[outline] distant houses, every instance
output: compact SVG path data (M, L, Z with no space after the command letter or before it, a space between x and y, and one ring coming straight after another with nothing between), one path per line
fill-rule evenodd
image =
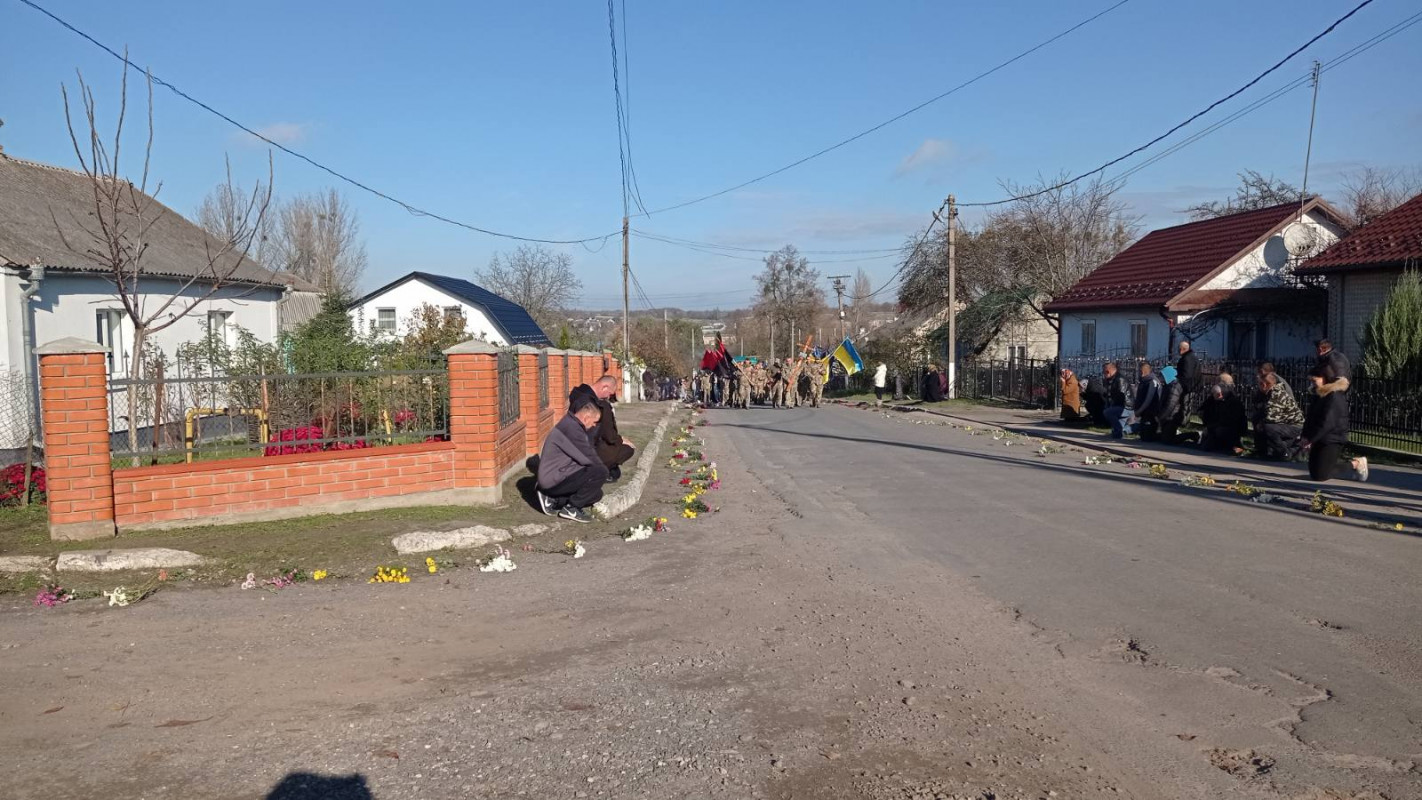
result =
M448 315L461 315L471 336L498 345L552 346L552 342L524 307L466 280L437 274L415 271L393 281L360 298L349 306L352 318L359 329L380 336L401 336L408 332L408 327L421 307L430 306Z
M1157 359L1173 354L1176 343L1184 337L1205 357L1247 360L1308 355L1326 327L1328 301L1324 290L1299 283L1292 270L1304 260L1340 240L1346 229L1341 214L1317 197L1301 204L1291 203L1237 213L1153 231L1046 304L1045 310L1060 316L1058 355L1064 362L1081 358L1110 357Z

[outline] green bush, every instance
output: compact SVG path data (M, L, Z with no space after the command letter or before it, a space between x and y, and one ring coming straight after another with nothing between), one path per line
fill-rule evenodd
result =
M1400 375L1422 373L1422 275L1413 269L1404 273L1391 290L1387 299L1374 313L1364 330L1362 367L1366 375L1373 378L1392 379Z

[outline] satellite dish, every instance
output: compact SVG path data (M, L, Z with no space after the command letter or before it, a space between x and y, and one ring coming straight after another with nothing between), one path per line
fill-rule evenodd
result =
M1296 258L1302 258L1313 254L1319 245L1319 238L1316 230L1311 225L1295 222L1287 226L1282 233L1284 244L1290 255Z

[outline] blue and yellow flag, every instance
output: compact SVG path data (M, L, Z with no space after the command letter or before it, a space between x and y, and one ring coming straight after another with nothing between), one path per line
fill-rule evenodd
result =
M864 368L861 358L854 348L850 340L846 338L836 349L832 355L845 369L847 374L851 375L861 372Z

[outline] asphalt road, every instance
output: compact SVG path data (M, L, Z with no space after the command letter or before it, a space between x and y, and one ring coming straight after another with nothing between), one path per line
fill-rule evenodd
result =
M1341 784L1384 792L1387 797L1422 797L1422 540L1245 502L1221 492L1191 489L1120 466L1084 465L1080 452L1036 456L1037 446L927 423L925 416L832 408L714 414L715 424L768 486L803 513L807 527L824 531L866 525L890 535L869 564L889 575L906 563L925 562L959 578L968 577L1057 651L1068 679L1053 699L1102 733L1098 745L1146 763L1164 756L1146 744L1167 719L1186 738L1228 751L1255 750L1275 763L1258 775L1284 788ZM1095 666L1114 659L1136 668L1104 671Z
M466 568L417 575L406 585L368 585L357 576L271 592L179 587L120 610L90 600L43 610L14 595L0 601L0 758L12 771L0 798L403 800L414 798L764 798L778 800L1049 800L1053 798L1365 800L1422 798L1422 625L1417 624L1422 541L1154 479L1123 466L1083 466L1081 452L1036 454L1037 444L925 423L927 418L837 408L706 412L705 452L718 462L722 485L704 498L719 510L692 521L675 518L682 469L656 465L642 505L617 524L561 527L548 536L586 538L586 558L515 551L518 571L494 576ZM632 544L615 538L616 529L653 514L672 516L672 530Z

